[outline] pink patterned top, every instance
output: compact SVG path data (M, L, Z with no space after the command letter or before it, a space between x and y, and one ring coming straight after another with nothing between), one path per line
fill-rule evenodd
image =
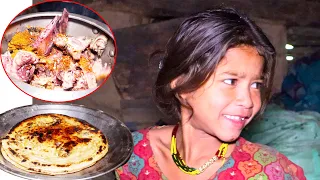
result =
M241 137L236 143L236 146L230 157L228 157L223 165L214 175L212 180L242 180L246 179L251 180L305 180L303 169L292 162L282 154L267 146L250 142ZM117 179L126 180L160 180L158 179L168 180L161 171L155 160L149 140L147 135L150 129L145 129L133 133L134 149L130 159L125 165L117 169L116 172Z

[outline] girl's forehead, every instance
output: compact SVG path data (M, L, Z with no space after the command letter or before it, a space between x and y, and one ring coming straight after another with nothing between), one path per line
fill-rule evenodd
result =
M236 72L240 74L243 73L245 74L250 72L258 74L260 74L260 70L262 73L262 70L264 59L258 52L255 47L247 46L242 46L238 47L232 48L227 51L225 55L220 61L215 69L215 73L232 72Z
M257 62L258 64L262 59L263 61L263 57L260 55L255 47L247 46L241 46L237 47L231 48L227 50L225 55L224 56L220 61L218 64L218 68L219 66L221 67L226 66L231 64L241 65L247 63L253 63Z

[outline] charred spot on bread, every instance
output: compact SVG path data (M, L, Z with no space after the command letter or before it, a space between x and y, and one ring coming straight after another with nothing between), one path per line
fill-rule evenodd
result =
M97 154L101 153L103 149L102 148L104 147L100 146L99 145L99 149L97 153Z
M17 154L13 149L9 148L9 150L13 155L17 156Z
M52 166L49 164L41 164L41 166Z
M80 138L78 142L79 143L87 143L91 141L93 139L89 138Z
M74 147L78 144L78 143L74 141L70 141L66 143L63 145L63 147L68 154L73 148Z
M68 167L72 165L68 164L62 165L63 164L59 164L55 166L60 167Z
M36 165L40 165L40 163L38 162L31 162Z
M108 143L106 142L106 138L101 132L101 137L103 141L104 144Z

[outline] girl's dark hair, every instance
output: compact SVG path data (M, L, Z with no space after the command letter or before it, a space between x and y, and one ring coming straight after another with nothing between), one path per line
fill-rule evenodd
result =
M182 93L189 93L199 88L202 84L206 82L213 73L218 64L225 55L228 49L242 45L247 45L256 48L258 52L264 59L263 75L264 79L264 85L262 89L262 106L259 115L263 112L270 96L274 71L276 53L274 48L266 36L258 26L246 16L239 14L236 10L230 9L220 9L216 10L208 10L192 16L184 20L168 42L164 53L164 57L161 63L162 65L157 78L154 89L155 100L159 108L166 114L178 120L181 118L180 109L182 104L177 97ZM171 88L170 83L178 77L181 77L174 88Z

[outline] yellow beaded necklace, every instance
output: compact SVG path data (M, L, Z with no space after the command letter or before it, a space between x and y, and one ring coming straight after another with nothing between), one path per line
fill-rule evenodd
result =
M227 153L228 144L224 143L221 144L221 145L214 156L205 163L199 168L198 169L187 166L183 159L181 157L177 149L176 144L176 135L179 125L176 125L173 130L172 134L171 145L171 152L173 160L180 170L187 174L193 175L197 175L203 172L211 165L216 161L219 159L223 159L223 161L224 163L226 151Z

